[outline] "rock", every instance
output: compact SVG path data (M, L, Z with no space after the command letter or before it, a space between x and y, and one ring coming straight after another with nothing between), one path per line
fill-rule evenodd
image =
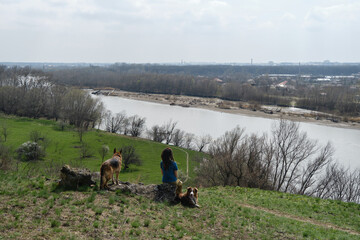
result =
M165 183L158 185L155 184L145 185L142 183L134 184L129 182L125 182L119 181L119 185L109 185L110 191L115 191L120 190L121 192L134 194L143 196L156 201L161 202L163 201L174 202L175 196L176 185L172 184ZM95 180L100 180L100 173L96 172L92 173L90 170L86 169L76 168L72 168L68 165L64 165L61 170L61 179L59 183L63 187L71 189L76 189L81 186L90 186L95 184Z
M95 181L100 181L100 172L92 172L91 175L92 175L92 179Z
M173 184L163 183L165 184L155 185L156 184L145 185L141 183L137 184L133 184L128 182L119 182L119 185L115 185L109 186L111 191L121 190L123 192L130 193L143 196L156 201L160 202L164 201L173 202L175 198L175 192L176 186Z
M173 202L175 198L175 195L176 185L167 183L162 183L164 184L157 185L155 191L155 196L154 200L160 202L164 201Z
M96 183L95 182L94 180L93 180L91 171L87 169L76 168L72 168L68 165L64 165L61 170L61 179L59 183L59 185L63 186L63 187L72 189L76 189L81 186L90 186Z

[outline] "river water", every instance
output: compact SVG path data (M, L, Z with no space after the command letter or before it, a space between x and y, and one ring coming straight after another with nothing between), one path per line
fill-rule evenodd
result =
M129 99L119 97L98 95L93 97L101 99L107 109L114 113L125 111L127 116L138 115L146 118L146 127L150 128L154 125L161 125L171 120L178 122L176 127L188 133L192 133L198 136L209 134L215 139L221 136L227 131L234 129L237 126L244 128L247 134L255 133L260 134L265 132L270 134L273 126L276 120L266 118L249 116L240 114L233 114L197 108L185 108L183 107ZM329 140L333 145L335 149L334 158L346 167L355 168L360 168L360 130L341 128L311 123L300 122L300 130L307 132L309 138L316 140L324 146Z

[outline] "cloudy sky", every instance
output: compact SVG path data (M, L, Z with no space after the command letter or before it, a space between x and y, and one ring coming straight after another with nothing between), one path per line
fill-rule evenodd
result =
M163 63L174 62L230 62L249 63L252 57L254 62L300 62L329 60L343 62L360 62L360 0L203 0L0 0L0 61L51 62L137 62Z

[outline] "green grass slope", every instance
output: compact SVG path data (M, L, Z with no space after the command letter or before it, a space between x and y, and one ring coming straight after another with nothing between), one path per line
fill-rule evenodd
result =
M119 180L124 181L150 183L161 183L160 156L162 151L167 145L143 139L109 133L98 130L93 130L85 133L83 137L83 141L88 147L91 156L87 158L81 158L80 155L81 144L77 132L70 128L68 128L62 131L56 122L47 120L37 120L25 118L4 116L0 118L0 123L6 126L9 133L5 144L15 150L23 143L30 140L30 132L35 131L39 131L49 142L46 152L46 156L44 160L29 164L21 163L20 168L36 168L36 171L41 171L45 174L56 174L64 163L73 166L83 166L88 168L92 171L99 171L102 161L99 150L103 144L109 146L110 150L105 159L110 158L114 148L119 148L126 145L133 145L143 162L142 166L131 165L129 169L120 173ZM196 152L185 149L181 150L175 147L172 147L175 159L180 169L185 175L186 171L186 151L189 155L189 159L192 159ZM194 176L193 170L196 165L194 161L189 161L189 173L190 177Z
M57 188L59 168L65 163L72 165L83 165L94 171L98 171L101 161L98 150L104 143L111 148L127 145L134 145L144 164L140 166L131 166L129 171L120 172L120 180L125 181L151 183L161 183L161 176L159 164L161 152L166 145L146 140L117 135L94 130L85 134L84 141L92 151L92 157L81 159L79 152L79 138L71 128L62 132L54 121L25 119L6 116L0 118L0 124L6 124L9 132L8 139L4 144L15 149L24 142L28 141L30 132L34 130L40 131L49 141L46 158L31 164L23 163L14 171L0 171L0 239L360 239L360 205L329 200L323 200L304 196L237 187L199 188L199 203L201 208L192 209L177 205L170 205L166 203L158 203L144 197L117 192L97 191L98 187L74 191L64 191ZM174 148L174 154L181 170L186 171L186 154L181 150ZM197 164L190 161L190 173L193 178L193 169ZM198 153L186 150L192 157ZM110 152L107 157L112 157Z
M199 203L202 207L193 209L184 207L180 205L170 205L166 203L158 203L144 197L131 195L119 192L96 191L92 189L81 192L56 190L56 183L41 176L30 178L23 177L18 174L0 172L0 239L360 239L360 205L356 204L324 200L307 197L262 190L232 187L200 188L199 193Z

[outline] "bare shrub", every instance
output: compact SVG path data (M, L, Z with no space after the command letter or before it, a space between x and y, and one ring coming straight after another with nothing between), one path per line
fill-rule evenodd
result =
M46 152L47 147L50 145L50 139L40 131L38 130L32 130L29 135L30 137L30 141L34 142L38 144L42 147L44 152Z
M194 143L195 135L190 133L186 133L184 136L183 147L187 148L188 149L193 149L193 148Z
M39 143L39 141L43 139L42 134L40 131L36 130L32 130L29 135L30 137L30 141L34 142Z
M126 145L128 146L124 146L120 149L122 149L122 159L124 166L124 170L128 169L130 164L133 164L138 166L142 165L142 161L141 161L140 157L136 151L135 147L131 145Z
M206 134L208 135L204 135L200 137L196 138L195 144L197 148L198 151L201 152L205 150L207 146L211 143L212 139L210 135Z
M108 111L105 116L105 125L106 131L113 133L120 133L122 132L124 127L125 127L125 122L127 118L125 112L117 113L116 115L112 115L110 111Z
M147 132L149 140L150 139L157 142L162 142L164 141L166 137L165 136L165 129L161 126L157 125L153 125Z
M351 171L340 166L336 163L329 165L326 169L326 173L321 177L313 191L312 195L321 198L338 200L343 201L360 203L360 188L359 184L360 180L360 170L358 169Z
M145 126L145 118L140 117L140 116L135 115L129 118L130 126L130 132L131 136L135 137L139 137L143 131Z
M174 136L173 134L176 126L177 124L177 122L173 122L170 118L169 122L166 123L163 128L164 130L165 140L166 144L170 144L168 143L172 142L172 140Z
M8 128L6 123L4 122L2 122L1 125L1 133L4 139L4 142L6 142L9 134Z
M82 142L79 150L80 158L82 159L91 157L93 154L93 150L89 144L85 142Z
M288 121L280 120L276 125L271 137L254 135L244 135L244 130L240 128L236 128L226 133L210 145L208 153L210 157L201 160L199 168L197 169L198 179L204 186L225 185L229 185L260 188L311 195L315 194L316 182L326 165L330 164L333 151L332 145L328 144L322 148L318 146L317 142L308 139L306 134L300 132L298 124Z
M98 152L99 152L100 155L102 159L102 163L103 162L106 155L109 151L109 146L105 145L102 145Z
M11 169L13 162L12 152L10 148L0 143L0 170L7 170Z
M173 135L173 139L172 141L175 146L183 147L185 142L184 136L185 138L185 132L179 129L175 129Z

